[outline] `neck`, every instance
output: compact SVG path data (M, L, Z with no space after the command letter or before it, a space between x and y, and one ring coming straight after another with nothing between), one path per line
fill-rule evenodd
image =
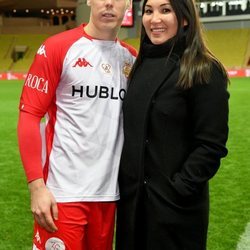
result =
M114 41L117 37L118 29L114 30L107 29L103 29L101 30L96 27L91 23L88 23L84 28L84 29L87 34L95 39L101 40Z

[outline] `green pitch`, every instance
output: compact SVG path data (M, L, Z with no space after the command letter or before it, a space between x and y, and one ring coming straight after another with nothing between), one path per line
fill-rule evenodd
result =
M227 146L229 150L228 156L222 161L222 165L217 174L210 182L210 194L211 198L210 213L210 219L208 239L208 250L235 250L241 234L243 233L248 222L250 222L250 187L249 183L250 175L250 98L250 78L232 79L229 89L231 95L230 100L230 134ZM22 86L22 82L18 81L0 81L0 190L0 250L11 250L15 249L26 250L32 249L32 217L29 206L29 195L25 178L18 152L16 133L16 127L18 115L18 104Z

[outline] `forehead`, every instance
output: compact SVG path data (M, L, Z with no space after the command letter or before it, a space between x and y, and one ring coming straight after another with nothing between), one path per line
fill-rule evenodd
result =
M131 0L112 0L112 2L129 3L130 3ZM104 3L107 1L105 0L88 0L89 2Z

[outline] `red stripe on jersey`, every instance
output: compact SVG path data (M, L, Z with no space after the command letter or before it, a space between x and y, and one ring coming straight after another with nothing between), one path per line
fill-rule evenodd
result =
M137 50L135 48L128 44L122 41L120 41L120 43L123 47L127 48L130 53L135 57L137 57Z
M56 115L57 109L56 104L56 100L54 100L53 103L53 105L48 113L49 117L49 120L45 130L46 138L46 160L43 171L44 175L44 180L46 184L49 170L49 157L52 149L54 134L55 125L56 121Z

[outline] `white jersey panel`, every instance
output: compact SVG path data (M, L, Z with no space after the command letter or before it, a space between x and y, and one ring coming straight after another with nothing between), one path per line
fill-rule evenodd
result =
M47 181L47 187L51 190L55 197L57 202L84 201L113 201L119 199L119 192L117 182L120 158L123 142L123 132L122 101L126 92L127 86L127 68L132 66L135 58L119 42L94 40L83 37L70 47L64 59L62 73L56 94L56 103L57 109L53 145L49 160L49 169Z

